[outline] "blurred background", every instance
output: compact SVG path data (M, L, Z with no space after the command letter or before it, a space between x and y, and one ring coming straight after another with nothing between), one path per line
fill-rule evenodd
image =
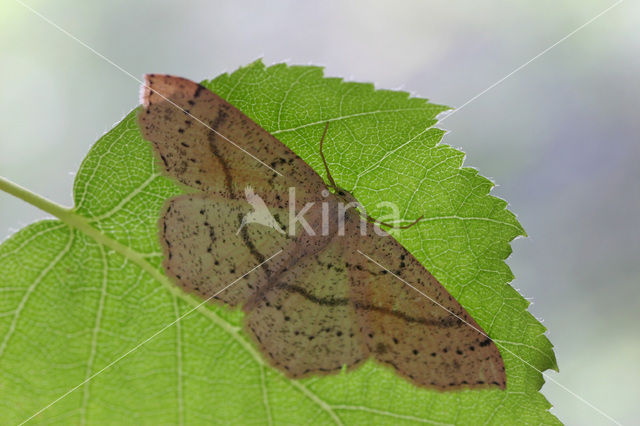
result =
M640 102L640 2L625 1L446 120L441 126L451 131L443 141L467 152L466 162L499 184L492 194L508 200L530 236L513 242L514 254L507 260L516 276L513 286L534 303L529 310L547 326L562 372L550 374L559 382L622 423L636 423L640 385L640 223L640 123L638 109ZM197 80L210 78L263 57L264 63L323 64L326 75L376 83L377 88L400 89L455 107L464 103L613 4L611 0L512 2L461 0L453 2L415 0L294 2L216 1L122 1L96 2L23 0L32 7L137 77L147 72L171 73ZM138 104L138 83L13 0L3 0L0 6L0 174L58 202L70 205L74 172L95 140ZM607 424L607 420L551 381L542 390L554 407L551 411L568 425ZM45 214L0 192L0 241Z

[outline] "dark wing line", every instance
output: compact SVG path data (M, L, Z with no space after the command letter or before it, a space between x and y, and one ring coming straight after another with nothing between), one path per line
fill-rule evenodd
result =
M240 232L242 239L242 241L256 261L261 264L265 261L265 256L260 253L253 242L250 238L248 232L247 226L243 226L242 230ZM243 215L242 213L238 213L238 220L240 225L242 223ZM270 271L266 268L264 270L268 277L270 275Z
M439 320L432 320L412 317L399 311L395 311L377 306L351 302L348 298L322 297L318 297L310 293L303 288L298 286L284 283L278 283L270 288L275 288L287 290L294 292L302 296L306 299L314 303L325 306L343 306L351 304L356 309L368 311L375 311L400 318L411 323L418 323L431 326L446 328L465 325L462 321L452 316L446 317Z

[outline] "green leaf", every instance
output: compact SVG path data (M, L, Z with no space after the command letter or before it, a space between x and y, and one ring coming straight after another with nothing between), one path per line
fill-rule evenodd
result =
M223 307L201 306L176 323L168 326L200 303L171 284L162 273L156 223L164 199L181 192L177 185L157 173L149 144L141 139L133 111L95 144L81 166L74 187L75 208L65 210L0 180L1 187L62 219L40 221L19 231L0 246L0 416L5 424L20 422L39 412L35 420L54 423L335 423L340 424L559 423L548 411L550 405L539 392L544 380L539 372L557 366L544 327L527 312L528 302L507 284L514 278L504 260L511 252L509 241L525 233L513 214L506 210L506 202L488 195L493 184L472 169L462 167L464 154L440 142L444 132L435 128L437 114L447 109L401 92L375 90L372 84L348 83L336 78L324 78L320 68L307 66L265 65L258 61L229 75L203 83L246 113L305 159L317 172L324 173L317 150L317 131L329 120L331 124L325 150L334 177L341 186L352 191L373 216L389 213L373 208L381 199L397 203L406 221L425 215L420 225L394 234L397 239L417 256L499 345L507 368L508 389L441 393L417 388L372 361L355 371L322 378L290 380L266 365L242 329L242 313Z

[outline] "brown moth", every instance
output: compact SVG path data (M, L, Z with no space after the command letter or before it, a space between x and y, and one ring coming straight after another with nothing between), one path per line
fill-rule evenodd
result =
M356 201L350 193L338 187L328 172L329 184L290 149L228 102L195 82L171 75L146 75L138 121L144 138L151 142L164 173L189 188L186 194L168 199L159 222L159 234L165 256L163 266L167 275L182 289L207 299L281 249L281 253L213 298L219 302L244 309L246 330L269 363L291 378L338 373L344 366L353 370L370 357L392 368L401 376L418 386L440 390L506 388L504 363L496 345L466 311L422 265L392 237L373 232L378 225L363 221L357 209L340 210L343 204ZM246 219L264 205L274 220L267 226ZM304 221L297 216L308 202L317 206L304 212ZM288 191L295 187L295 208ZM341 212L345 223L338 223Z

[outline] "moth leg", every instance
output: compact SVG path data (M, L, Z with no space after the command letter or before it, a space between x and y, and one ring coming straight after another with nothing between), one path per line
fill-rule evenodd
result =
M320 143L319 149L320 153L330 184L329 186L333 189L337 191L339 189L336 183L331 174L323 152L323 144L329 125L329 121L327 121L321 138Z
M374 218L367 214L366 218L368 222L380 225L387 227L391 229L408 229L414 226L415 225L424 218L424 214L409 224L400 226L392 224L387 223L383 221L380 221Z

